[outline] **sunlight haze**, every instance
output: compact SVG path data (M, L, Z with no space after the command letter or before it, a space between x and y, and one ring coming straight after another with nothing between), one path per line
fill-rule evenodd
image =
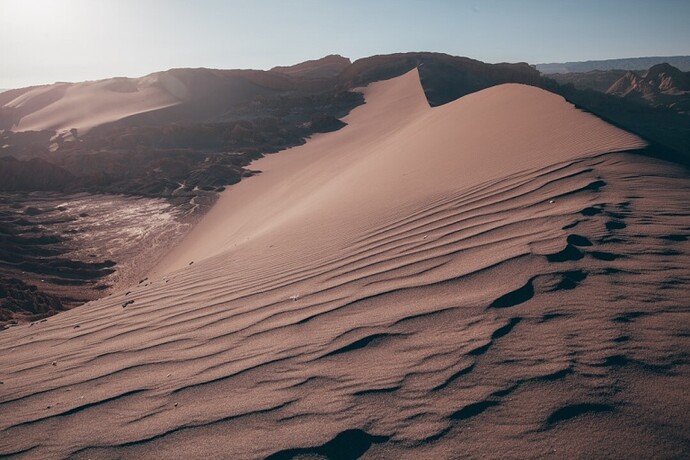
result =
M545 1L376 1L328 2L305 0L287 2L271 0L246 2L209 0L203 1L61 0L0 0L0 63L0 89L63 81L78 81L116 76L140 76L156 71L180 67L245 68L267 69L276 65L287 65L336 53L354 59L375 54L428 50L469 57L488 62L521 62L537 63L644 56L690 54L690 2L669 0L658 2L624 1L593 2Z

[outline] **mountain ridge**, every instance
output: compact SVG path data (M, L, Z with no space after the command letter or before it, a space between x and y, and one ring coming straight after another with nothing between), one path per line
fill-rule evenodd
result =
M619 58L599 60L576 61L556 63L546 63L536 64L535 68L543 74L550 74L559 73L563 74L572 73L580 73L598 70L645 70L657 64L664 63L668 63L684 71L690 71L690 55L679 55L677 56L657 56L647 57Z
M309 79L314 79L331 78L336 76L347 67L352 64L350 59L337 54L332 54L318 59L310 60L287 66L277 66L270 69L273 72L277 72Z

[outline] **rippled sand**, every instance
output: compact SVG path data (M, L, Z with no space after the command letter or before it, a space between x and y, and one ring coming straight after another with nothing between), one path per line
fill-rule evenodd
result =
M263 174L234 186L181 244L153 271L148 282L29 327L18 327L0 335L0 454L30 457L128 458L565 458L683 458L690 452L688 383L690 251L690 179L682 168L627 152L645 144L541 90L513 84L489 89L434 110L425 105L416 72L365 89L367 103L350 114L348 127L262 161Z

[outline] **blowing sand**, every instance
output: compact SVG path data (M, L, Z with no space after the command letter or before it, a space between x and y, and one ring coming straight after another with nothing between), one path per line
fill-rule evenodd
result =
M81 136L94 127L119 120L134 115L175 105L180 102L174 92L175 82L166 81L155 74L137 79L127 78L117 78L72 84L68 83L60 83L32 88L15 99L6 103L4 107L17 110L21 116L13 131L31 131L46 130L63 131L75 128Z
M0 335L0 454L31 457L132 458L292 458L300 455L335 458L582 457L683 457L689 453L688 397L690 316L688 303L690 214L686 201L690 188L687 173L675 166L623 152L645 146L638 138L581 111L549 92L521 85L500 85L433 109L427 105L416 70L363 89L367 101L345 119L349 126L253 164L262 174L231 187L181 245L173 249L143 284L30 326L16 327Z

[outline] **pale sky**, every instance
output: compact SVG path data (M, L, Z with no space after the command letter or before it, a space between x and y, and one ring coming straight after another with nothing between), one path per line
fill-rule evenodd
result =
M79 81L120 76L142 76L155 71L178 67L241 68L267 69L277 65L287 65L332 54L340 54L354 59L377 54L410 51L434 51L474 58L487 62L517 62L542 63L645 56L690 55L690 0L341 0L167 0L0 0L0 88L11 88L62 81Z

